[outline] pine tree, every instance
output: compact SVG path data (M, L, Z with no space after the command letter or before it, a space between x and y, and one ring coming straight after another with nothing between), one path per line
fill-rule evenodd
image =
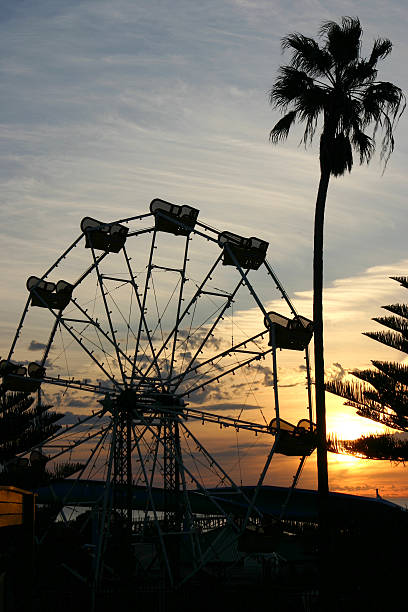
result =
M408 433L408 366L398 362L372 360L373 368L350 372L358 381L331 381L326 384L326 390L347 399L345 405L356 408L357 414L386 426L396 433L364 436L356 440L338 440L331 438L328 442L328 449L335 452L342 452L372 459L388 459L392 461L408 461L408 441L405 436L397 433ZM385 327L386 331L365 332L364 335L408 355L408 305L398 303L391 305L386 305L381 308L393 314L372 319ZM408 277L390 277L404 287L408 289Z
M45 469L48 459L39 449L44 441L58 431L62 427L56 423L62 418L63 414L52 411L52 406L35 403L35 398L28 393L4 391L0 394L0 484L18 486L29 489L54 479L66 477L76 472L82 466L68 462L58 464L50 470ZM21 456L30 453L30 457Z

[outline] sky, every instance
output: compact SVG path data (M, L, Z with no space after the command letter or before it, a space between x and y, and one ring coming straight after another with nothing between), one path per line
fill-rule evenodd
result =
M285 144L271 146L267 134L279 117L268 104L268 92L285 57L280 50L281 36L296 31L315 37L322 20L338 20L342 15L358 15L364 28L364 52L377 36L390 38L394 45L392 55L381 64L380 79L393 82L407 92L406 72L408 15L404 4L396 0L353 3L349 1L177 0L85 0L65 2L52 0L3 0L0 18L1 113L0 118L1 157L0 290L0 355L6 356L27 296L24 282L31 275L40 275L77 236L81 219L87 215L106 221L148 212L149 202L156 197L199 208L201 220L220 229L269 241L268 258L300 313L311 318L313 213L319 171L316 145L305 150L296 131ZM400 359L404 357L360 334L378 327L370 318L380 315L382 305L406 300L406 292L388 276L408 273L405 206L408 139L407 117L403 115L397 128L395 150L385 172L377 156L368 167L355 165L352 174L332 181L328 196L325 231L325 348L327 377L337 377L352 369L367 367L372 359ZM330 456L330 486L334 490L374 495L376 488L389 497L408 497L408 477L405 467ZM338 398L328 398L328 430L344 438L381 429L355 415ZM297 464L280 456L269 471L269 484L289 484ZM314 456L307 463L300 486L316 487ZM259 451L248 455L248 480L257 474ZM250 319L253 305L248 298L237 310L238 317ZM282 386L291 384L297 365L280 371ZM43 342L39 328L32 327L27 342ZM298 386L288 401L294 417ZM303 399L299 399L299 419L304 415ZM272 294L264 299L272 306L277 295Z

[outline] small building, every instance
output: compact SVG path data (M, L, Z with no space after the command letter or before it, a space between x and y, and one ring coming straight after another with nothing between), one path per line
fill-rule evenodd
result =
M32 591L33 570L34 534L35 506L35 494L13 486L0 486L0 612L12 612L23 609L30 609L30 603Z

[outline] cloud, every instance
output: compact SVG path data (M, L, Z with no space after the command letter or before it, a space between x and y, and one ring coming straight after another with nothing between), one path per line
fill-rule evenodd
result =
M28 350L31 351L36 351L43 350L45 349L47 345L43 343L39 342L38 342L35 340L31 340L30 345L29 343Z
M75 398L71 398L66 404L67 406L75 408L81 408L85 407L87 408L94 404L93 398L83 399Z
M243 410L244 411L259 410L263 408L257 405L233 403L221 403L219 404L210 404L203 407L203 410L207 412L232 411L239 411Z
M81 432L86 431L84 432L92 431L98 429L104 425L108 424L110 419L106 416L100 417L95 417L95 419L90 419L83 423L81 421L89 415L79 414L69 411L64 414L64 416L58 421L58 425L67 426L78 425L75 428L76 431Z
M182 348L184 347L195 350L199 348L202 344L208 332L205 329L194 332L192 332L185 330L180 330L178 334L180 338L185 338L184 342L179 346ZM217 351L221 349L223 343L223 339L218 337L214 335L210 335L205 342L205 346L207 349L212 348Z
M242 461L244 458L248 459L251 457L259 457L260 454L265 456L266 452L270 450L273 443L273 437L272 439L272 443L264 442L249 443L241 442L237 445L230 445L220 450L217 450L215 454L217 458L225 461L230 459L234 459Z
M295 382L297 383L280 384L279 383L279 388L290 388L298 386L301 384L303 384L303 382Z
M81 419L85 418L83 414L77 414L70 411L69 411L64 414L64 415L60 420L58 423L64 425L72 425L78 423ZM73 404L68 404L71 405Z
M257 372L258 372L263 375L262 378L262 384L266 386L272 386L274 382L274 378L272 369L266 366L260 366L260 364L257 368Z
M328 380L333 381L341 381L346 377L348 372L343 367L340 363L336 362L337 363L333 363L331 368L327 371L326 372L326 376Z
M268 132L278 117L269 107L266 94L280 64L287 60L280 55L280 37L295 30L314 37L320 20L333 18L330 5L311 1L307 11L295 11L294 3L240 0L205 0L203 4L180 0L169 12L159 0L84 1L63 3L6 0L0 25L0 70L2 78L2 117L0 130L3 141L0 169L3 205L0 215L0 256L3 264L0 285L1 354L6 354L26 297L25 282L29 275L48 268L78 233L79 220L86 215L106 219L145 212L153 196L197 206L202 221L244 235L258 235L270 242L269 254L285 288L302 314L311 316L313 206L319 171L317 146L307 153L298 146L298 135L276 148L267 143ZM325 228L325 362L341 364L343 369L364 366L371 356L385 350L360 335L379 306L401 294L387 276L408 270L406 255L406 181L407 122L401 122L396 135L396 151L383 178L377 166L354 168L351 175L331 182ZM407 51L404 8L400 0L389 0L385 14L377 0L359 7L367 42L382 31L398 44L387 64L387 79L398 84L405 79L404 61ZM198 397L202 401L227 403L233 393L224 386L209 385ZM30 312L30 337L45 338L39 312ZM297 385L295 365L286 377L279 371L280 387ZM68 256L68 262L89 265L81 246ZM269 278L260 281L260 293L272 302ZM336 4L337 15L348 14L350 3L343 0ZM199 258L208 260L207 242L198 243ZM272 381L270 372L263 371L256 386ZM193 352L199 341L199 334L184 351ZM280 310L284 303L279 299L271 310ZM217 340L206 344L217 350ZM245 320L254 313L246 309ZM135 259L139 261L138 238ZM120 255L108 259L118 263Z

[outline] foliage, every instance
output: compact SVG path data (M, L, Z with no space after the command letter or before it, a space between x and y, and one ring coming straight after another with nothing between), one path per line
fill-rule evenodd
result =
M2 468L0 475L0 484L19 486L25 488L32 488L44 483L61 478L65 478L76 472L81 468L80 464L67 462L56 464L50 470L46 470L47 457L34 447L40 447L44 441L58 431L62 427L56 423L64 416L51 410L52 406L35 403L35 398L27 393L3 391L0 397L0 464ZM31 452L30 458L20 456Z
M353 151L358 154L360 163L369 162L375 150L375 138L378 130L382 130L381 156L386 163L394 148L393 131L395 124L405 107L405 98L400 88L391 83L377 80L377 63L388 56L392 49L392 44L388 39L376 38L369 57L360 57L362 29L358 18L343 17L340 24L330 21L324 22L319 33L319 42L296 32L282 39L282 48L291 52L290 64L280 68L278 77L269 93L270 104L285 115L275 124L270 133L270 140L274 143L286 139L292 126L298 122L304 124L303 143L307 145L313 141L320 119L324 119L320 142L320 156L326 158L331 175L340 176L353 168Z
M47 405L34 404L34 397L22 392L4 392L0 397L0 463L5 463L16 455L29 450L56 432L60 428L56 423L63 415L50 411L51 406Z
M356 408L358 415L382 424L394 430L401 432L408 432L408 366L402 363L385 361L372 360L373 369L355 370L351 373L359 381L329 381L326 385L326 390L347 400L345 404ZM408 441L403 441L389 434L363 437L353 441L329 441L329 449L337 448L355 454L369 458L388 459L392 461L404 461L408 459ZM364 335L408 355L408 306L400 304L382 306L386 311L393 312L393 316L377 317L372 319L389 329L387 331L365 332ZM408 277L391 277L404 287L408 289Z
M304 124L303 141L305 146L311 143L320 124L320 178L315 210L313 273L313 309L317 440L318 490L323 497L328 491L324 369L323 315L322 300L323 278L323 236L325 208L330 176L340 176L352 169L355 151L358 155L360 163L369 163L375 151L377 133L382 132L380 156L384 161L385 166L394 148L394 128L406 105L405 97L400 88L388 82L377 80L377 63L391 54L392 46L390 40L379 38L375 40L370 55L365 58L361 57L362 29L358 18L343 17L340 24L332 21L324 22L321 27L318 41L298 33L288 35L282 41L282 48L291 52L290 63L281 68L269 95L271 105L284 115L271 130L270 139L273 144L286 139L292 127L298 122Z
M353 440L339 440L334 437L329 437L328 442L328 450L340 454L347 454L362 458L380 460L388 460L398 463L408 461L408 440L400 439L390 434L372 434Z

